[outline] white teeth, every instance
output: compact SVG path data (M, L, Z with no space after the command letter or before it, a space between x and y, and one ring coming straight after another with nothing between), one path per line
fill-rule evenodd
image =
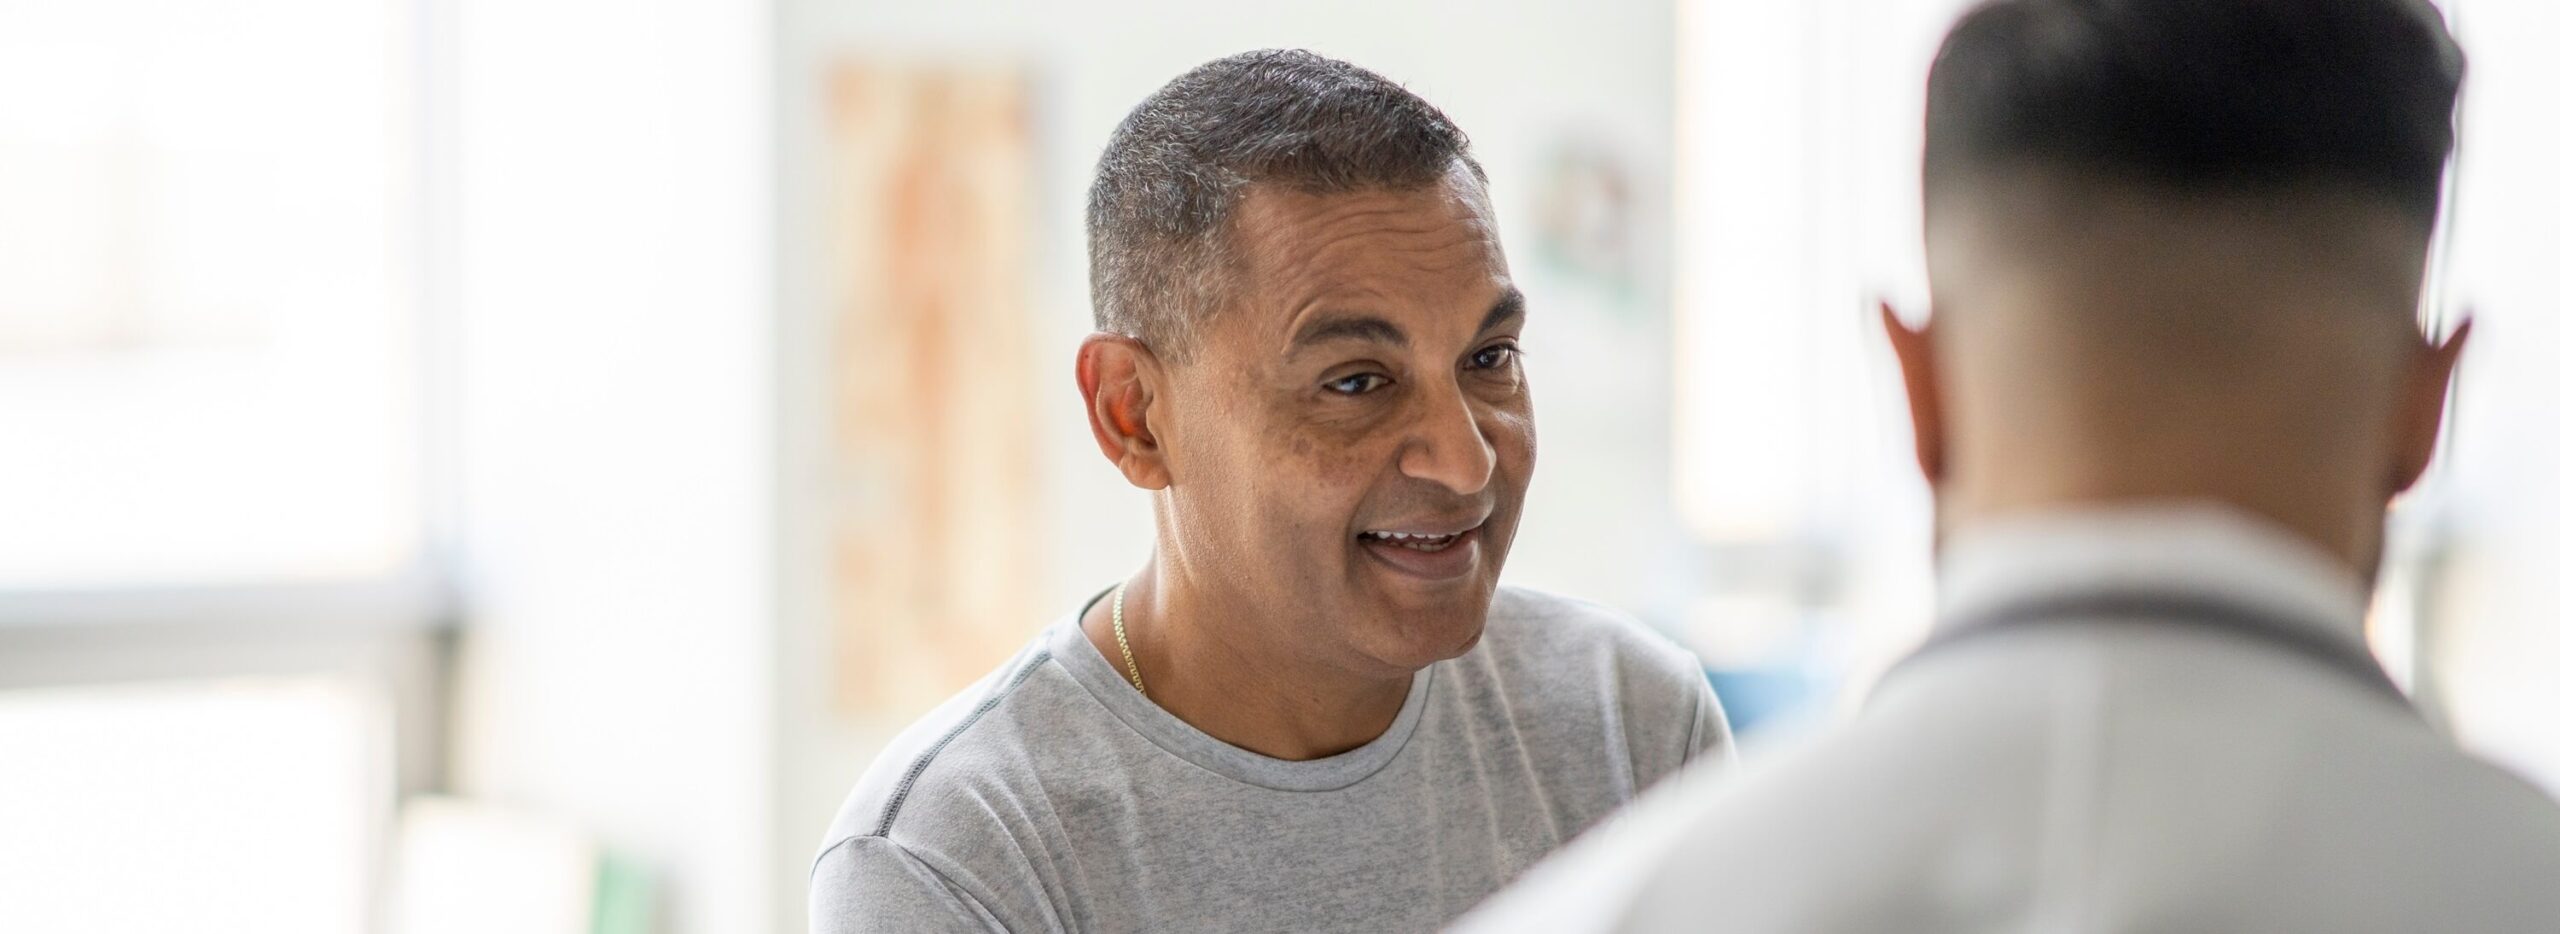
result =
M1408 548L1428 552L1443 550L1454 544L1463 533L1454 533L1440 535L1384 531L1370 531L1362 534L1366 537Z

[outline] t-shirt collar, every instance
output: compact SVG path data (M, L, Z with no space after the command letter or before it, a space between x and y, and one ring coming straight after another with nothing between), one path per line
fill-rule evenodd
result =
M2322 632L2362 641L2370 585L2334 557L2276 523L2229 506L2204 501L2164 500L2152 502L2076 508L1987 521L1950 538L1939 559L1939 618L1942 626L1961 626L2018 605L2094 593L2142 593L2206 597L2234 601L2261 612L2284 615L2319 626Z
M1082 632L1081 619L1094 603L1110 595L1107 591L1052 625L1048 634L1050 655L1118 720L1166 751L1203 768L1247 784L1283 791L1333 791L1356 784L1381 770L1397 756L1415 732L1423 714L1436 664L1416 673L1399 714L1384 733L1365 745L1325 758L1299 761L1268 757L1225 742L1197 729L1137 692L1117 666Z

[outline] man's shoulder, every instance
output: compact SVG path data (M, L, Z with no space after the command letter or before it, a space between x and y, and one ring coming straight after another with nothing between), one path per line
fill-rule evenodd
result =
M1478 709L1501 712L1528 739L1582 746L1598 735L1626 750L1629 788L1643 787L1698 755L1727 755L1727 726L1697 657L1628 614L1595 603L1524 588L1505 587L1496 593L1479 646L1454 665L1453 675Z
M1054 721L1072 709L1072 697L1062 696L1081 689L1050 655L1046 631L1014 658L902 730L871 762L838 812L822 844L822 852L858 837L886 837L921 823L953 824L955 802L977 802L959 810L981 809L1003 797L985 792L1027 780L1040 752L1036 748L1057 731ZM936 834L951 828L936 826Z
M1612 674L1631 686L1688 695L1704 688L1703 670L1694 654L1625 612L1588 601L1527 588L1505 587L1498 589L1488 614L1481 652L1486 661L1528 678L1583 682L1597 674Z

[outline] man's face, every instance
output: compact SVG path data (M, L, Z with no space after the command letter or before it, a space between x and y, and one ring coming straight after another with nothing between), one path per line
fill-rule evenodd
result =
M1242 201L1232 230L1239 266L1225 305L1212 317L1191 360L1172 369L1167 464L1175 478L1164 520L1187 561L1215 576L1210 582L1298 631L1267 634L1317 660L1377 670L1411 670L1464 653L1479 637L1531 475L1535 444L1531 402L1518 346L1526 308L1511 282L1482 184L1462 166L1433 186L1415 191L1312 195L1256 188Z

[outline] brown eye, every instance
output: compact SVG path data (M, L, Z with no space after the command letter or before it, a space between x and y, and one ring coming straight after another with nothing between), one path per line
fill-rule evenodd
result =
M1323 385L1328 390L1342 395L1351 396L1363 395L1384 387L1387 381L1383 375L1372 373L1364 373L1329 381Z
M1469 360L1470 368L1484 370L1505 368L1513 363L1519 351L1517 347L1507 343L1486 347L1474 353Z

